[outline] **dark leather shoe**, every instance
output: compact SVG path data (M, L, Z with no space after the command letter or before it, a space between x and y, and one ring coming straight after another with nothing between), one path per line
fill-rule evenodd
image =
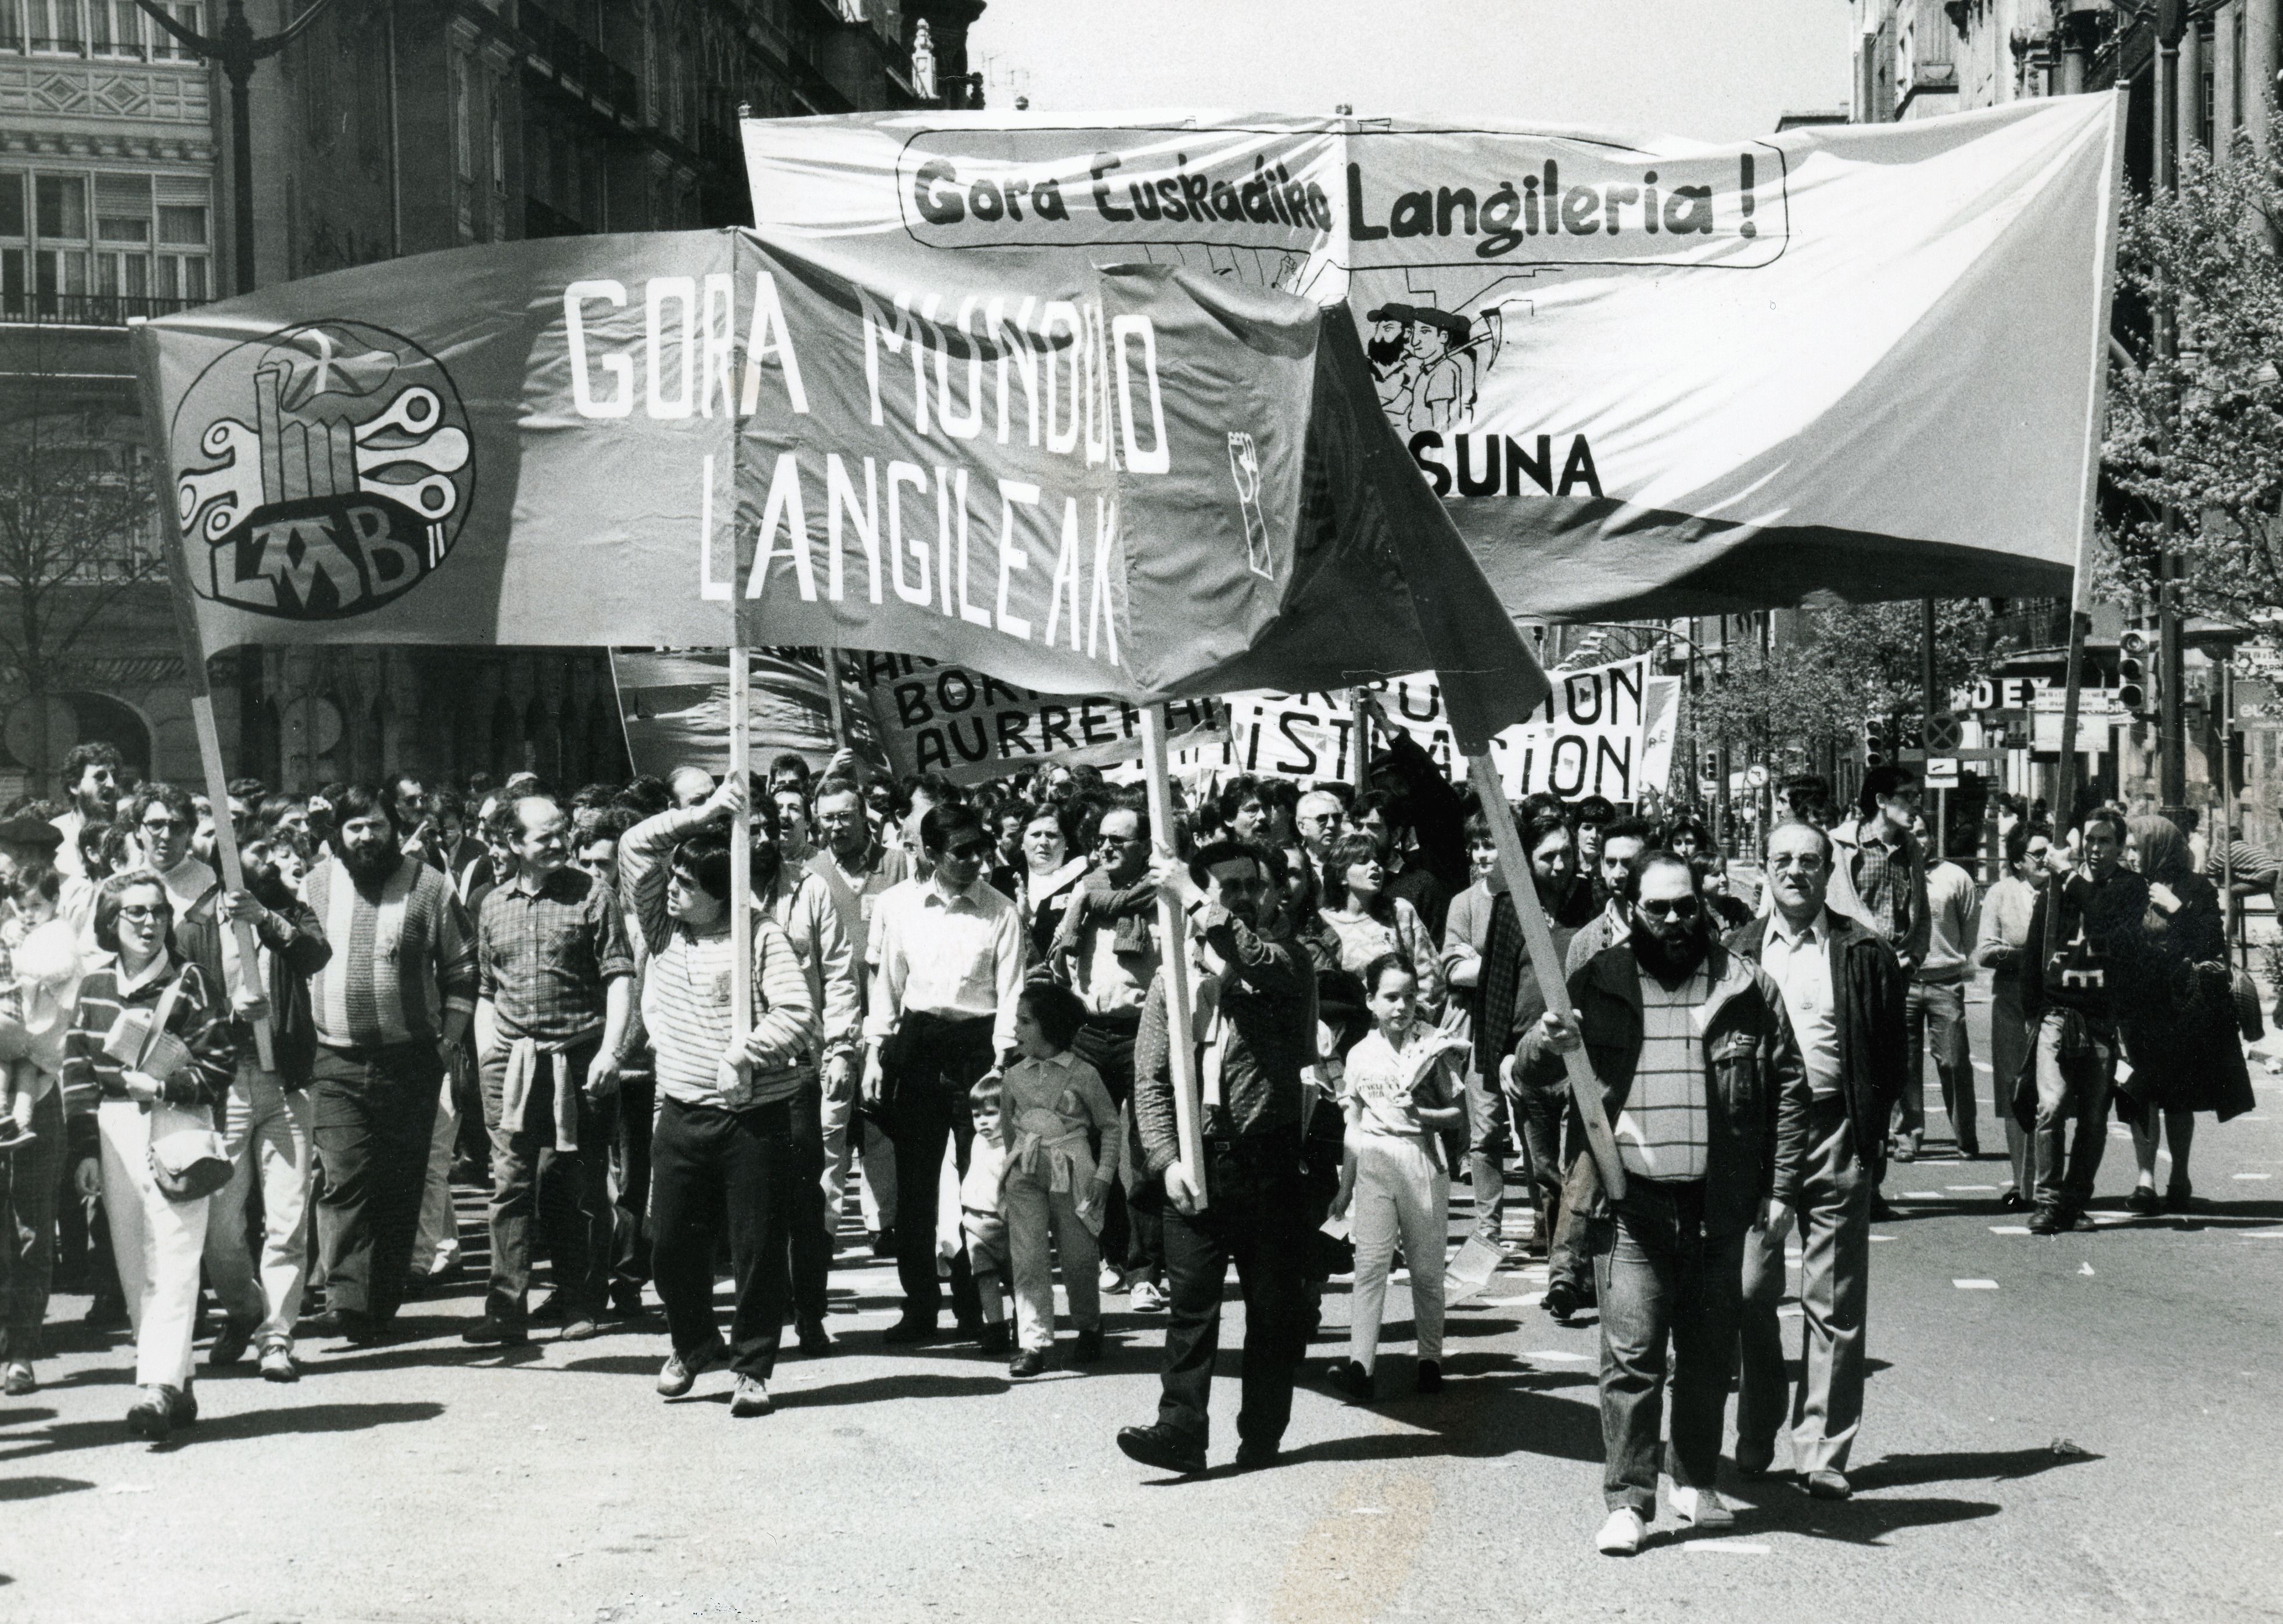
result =
M916 1344L935 1340L939 1333L934 1318L906 1314L882 1333L882 1341L892 1344Z
M155 1445L166 1442L171 1432L174 1409L172 1389L152 1385L142 1389L140 1396L126 1415L126 1426L130 1434Z
M1276 1465L1281 1461L1281 1446L1275 1442L1244 1441L1240 1442L1235 1459L1236 1468L1241 1471L1258 1470Z
M369 1346L382 1340L384 1329L366 1315L350 1310L329 1309L303 1326L303 1334L312 1337L339 1339L356 1346Z
M1844 1474L1838 1471L1827 1468L1809 1473L1805 1482L1806 1492L1813 1498L1829 1501L1846 1501L1851 1496L1851 1486Z
M1103 1356L1104 1347L1103 1333L1098 1328L1088 1330L1081 1330L1077 1333L1071 1356L1071 1363L1074 1365L1089 1365L1099 1362Z
M1332 1386L1355 1403L1367 1404L1371 1403L1376 1395L1373 1373L1367 1371L1357 1361L1348 1360L1337 1366L1332 1375Z
M1558 1325L1568 1326L1578 1309L1578 1305L1575 1293L1565 1282L1549 1287L1541 1300L1541 1307Z
M1764 1480L1774 1475L1773 1448L1765 1452L1747 1449L1740 1444L1734 1457L1738 1475L1749 1480Z
M836 1351L836 1341L819 1319L801 1322L798 1329L799 1349L804 1356L814 1357L829 1356Z
M1009 1353L1013 1348L1012 1326L1004 1321L994 1324L984 1324L967 1333L974 1337L979 1351L986 1356L996 1356Z
M169 1394L172 1405L171 1419L174 1426L180 1427L190 1426L198 1420L199 1412L193 1383L187 1379L180 1389L163 1389Z
M520 1346L528 1342L528 1332L522 1327L507 1325L487 1315L462 1333L461 1339L464 1343L475 1345Z
M2128 1208L2134 1214L2139 1216L2157 1216L2162 1211L2162 1203L2153 1185L2140 1185L2136 1187L2128 1200Z
M2033 1212L2027 1226L2030 1232L2034 1235L2046 1236L2063 1232L2069 1228L2068 1215L2058 1208L2041 1207Z
M1416 1372L1416 1391L1422 1395L1438 1394L1443 1390L1443 1379L1438 1361L1422 1360L1418 1363Z
M229 1368L242 1360L251 1347L253 1327L226 1317L211 1340L206 1360L209 1369Z
M1043 1374L1048 1366L1046 1354L1040 1350L1025 1349L1015 1354L1009 1363L1009 1372L1010 1377L1018 1379L1032 1378Z
M1196 1475L1206 1471L1206 1457L1204 1447L1161 1422L1144 1426L1130 1426L1120 1430L1116 1440L1122 1452L1141 1465L1180 1475Z
M569 1317L567 1307L564 1302L559 1293L550 1294L534 1308L528 1317L529 1324L546 1325L565 1323Z

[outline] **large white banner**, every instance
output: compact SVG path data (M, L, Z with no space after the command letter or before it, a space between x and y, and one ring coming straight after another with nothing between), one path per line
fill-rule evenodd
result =
M1665 789L1678 720L1680 679L1651 675L1646 657L1591 668L1548 672L1554 689L1531 721L1495 735L1494 750L1509 799L1547 790L1567 800L1598 794L1617 803L1637 800L1642 789ZM1352 779L1355 725L1348 694L1236 695L1227 700L1234 771L1292 779L1304 783ZM1434 678L1430 674L1405 677L1377 686L1389 719L1428 750L1455 778L1465 775Z
M939 356L996 365L994 306L954 296L948 265L1005 247L1073 267L1126 260L1171 265L1348 306L1366 339L1381 408L1512 612L1578 619L1790 605L1818 591L1864 602L1939 593L2019 594L2063 590L2087 521L2106 346L2123 99L2100 95L2043 99L1905 124L1807 127L1739 143L1487 122L1467 127L1239 113L900 113L744 125L756 218L847 254L878 251L908 269L908 309Z

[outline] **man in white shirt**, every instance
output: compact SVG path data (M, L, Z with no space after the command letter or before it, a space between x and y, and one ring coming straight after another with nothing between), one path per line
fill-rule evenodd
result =
M1909 1061L1897 1115L1895 1160L1910 1161L1920 1152L1924 1134L1923 1055L1930 1046L1945 1107L1960 1155L1970 1158L1979 1154L1972 1065L1965 1015L1965 992L1979 927L1980 896L1973 877L1958 864L1928 857L1926 875L1928 937L1923 959L1912 969L1906 1021ZM1913 826L1912 836L1921 851L1932 852L1923 818Z
M992 844L981 819L968 806L940 804L921 817L918 835L933 871L926 881L908 881L883 895L875 912L869 950L873 989L864 1022L867 1043L863 1089L868 1104L889 1111L896 1148L898 1266L905 1302L902 1317L884 1334L889 1342L924 1342L935 1338L941 1294L936 1274L938 1192L947 1139L960 1174L966 1173L975 1131L970 1091L1015 1053L1014 1021L1025 962L1020 914L982 878ZM964 1243L951 1259L953 1311L963 1334L985 1334ZM991 1326L983 1352L1004 1353L1012 1343L1003 1322Z
M108 742L90 742L76 744L67 755L59 778L71 804L69 809L51 820L62 837L55 860L56 868L67 877L85 878L85 865L78 848L79 834L90 822L107 825L114 820L121 793L120 776L123 763L120 752Z
M1888 1102L1899 1086L1905 986L1900 963L1873 931L1825 905L1835 851L1827 834L1809 823L1780 824L1769 837L1768 872L1773 912L1741 929L1730 942L1740 959L1755 960L1780 991L1804 1068L1809 1097L1800 1145L1780 1146L1768 1218L1748 1236L1743 1258L1735 1464L1747 1477L1765 1476L1773 1468L1775 1438L1786 1420L1787 1374L1779 1310L1786 1281L1785 1243L1796 1212L1802 1237L1803 1378L1791 1414L1794 1456L1804 1488L1818 1498L1843 1499L1851 1492L1843 1470L1862 1413L1869 1238L1878 1142L1885 1129Z

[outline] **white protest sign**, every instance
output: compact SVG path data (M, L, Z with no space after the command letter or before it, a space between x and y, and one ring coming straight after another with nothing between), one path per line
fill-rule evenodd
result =
M1554 688L1531 720L1495 736L1494 750L1508 793L1515 800L1544 789L1568 799L1599 794L1613 801L1635 801L1643 789L1665 789L1678 720L1679 679L1651 675L1646 657L1592 668L1549 672ZM1255 693L1228 696L1233 764L1238 772L1288 778L1305 783L1351 778L1354 719L1346 693L1297 695ZM1378 686L1390 721L1422 745L1448 773L1464 773L1433 676L1419 674Z

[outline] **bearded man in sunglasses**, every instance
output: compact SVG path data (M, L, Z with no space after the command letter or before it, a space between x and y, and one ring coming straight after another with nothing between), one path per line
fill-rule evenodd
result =
M1648 851L1632 859L1630 934L1578 968L1569 983L1575 1012L1567 1023L1548 1014L1522 1039L1516 1068L1530 1085L1560 1086L1567 1053L1584 1045L1598 1078L1626 1183L1623 1197L1610 1201L1587 1154L1570 1166L1564 1194L1588 1227L1601 1317L1600 1396L1605 1448L1604 1495L1609 1514L1596 1543L1608 1555L1637 1552L1656 1512L1664 1391L1671 1387L1672 1505L1683 1521L1714 1528L1734 1523L1714 1486L1738 1336L1745 1240L1777 1189L1796 1189L1810 1097L1803 1064L1780 990L1765 973L1715 941L1688 863L1669 851Z

